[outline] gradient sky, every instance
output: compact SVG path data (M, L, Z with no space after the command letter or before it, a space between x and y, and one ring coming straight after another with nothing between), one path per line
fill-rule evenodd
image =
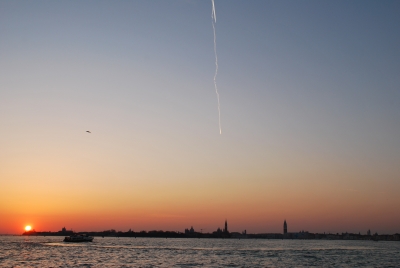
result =
M283 220L287 219L289 232L304 230L312 232L365 232L391 233L400 232L400 100L400 1L263 1L215 0L217 47L219 69L217 79L221 105L222 135L219 135L217 101L213 80L215 69L211 15L211 1L179 0L137 1L0 1L0 233L22 233L24 226L30 224L38 231L58 231L64 226L77 231L96 230L183 230L191 226L204 232L213 232L228 219L230 231L267 232L282 232Z

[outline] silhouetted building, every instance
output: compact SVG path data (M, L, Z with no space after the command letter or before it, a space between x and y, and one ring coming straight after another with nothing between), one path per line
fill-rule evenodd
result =
M228 228L227 221L226 219L225 224L224 233L229 233Z
M287 234L287 225L286 220L284 220L283 231L284 234Z
M59 234L64 235L72 235L73 233L73 231L72 230L68 230L64 227L60 230L62 231L58 231Z
M212 233L213 237L226 238L228 238L232 235L229 233L227 220L225 220L225 225L224 229L218 228L217 231L216 231Z
M190 229L185 229L185 234L191 234L195 233L193 226L192 225Z

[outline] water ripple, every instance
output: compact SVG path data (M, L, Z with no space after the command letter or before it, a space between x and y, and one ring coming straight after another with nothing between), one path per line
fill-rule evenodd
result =
M63 243L61 237L38 237L2 236L0 240L0 267L158 267L298 267L316 266L321 267L400 267L400 243L394 242L353 241L301 240L269 240L200 239L123 238L95 238L94 242L73 244L69 243Z

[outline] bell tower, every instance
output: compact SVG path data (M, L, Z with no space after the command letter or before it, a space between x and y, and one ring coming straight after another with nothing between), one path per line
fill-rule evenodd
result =
M286 234L287 234L287 225L286 220L284 220L283 229L283 233Z

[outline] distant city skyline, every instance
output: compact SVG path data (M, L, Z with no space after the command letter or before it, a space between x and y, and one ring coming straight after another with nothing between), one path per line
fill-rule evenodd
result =
M47 231L42 232L31 229L31 226L26 226L23 236L65 236L64 241L69 241L75 239L81 235L85 237L90 237L91 242L95 236L104 238L107 237L122 237L141 238L145 237L160 238L205 238L234 239L282 239L321 240L362 240L385 241L400 241L400 233L390 234L378 234L377 232L373 233L369 230L365 233L351 233L347 232L339 234L340 233L315 233L303 230L296 232L288 231L288 223L284 219L282 233L248 233L246 229L240 232L233 231L229 231L228 226L228 221L225 219L224 227L223 229L219 228L214 231L205 232L201 229L196 231L193 227L187 228L183 232L179 231L163 230L155 230L145 231L147 230L135 231L131 229L125 232L118 230L112 229L101 231L92 231L90 230L80 231L67 230L64 226L60 230L55 232Z
M219 131L218 105L214 83L215 69L214 36L212 20L212 1L189 0L153 1L14 1L0 1L0 233L20 234L28 224L36 230L56 230L62 226L79 230L183 230L192 226L196 229L206 231L222 228L221 219L229 219L229 230L245 230L249 233L282 233L282 222L286 218L289 230L305 230L318 233L367 232L400 233L400 178L400 33L400 1L388 0L323 1L215 0L216 21L215 25L218 54L218 90L220 97L222 135Z
M193 227L193 225L189 228L185 228L183 232L179 230L166 230L162 229L156 230L135 230L130 227L127 233L160 232L174 232L178 234L185 234L189 237L198 235L199 234L212 234L216 237L232 237L232 235L237 238L241 236L245 237L247 235L279 234L279 232L275 233L274 232L248 233L246 229L239 231L240 230L229 231L228 226L228 220L226 219L224 223L224 227L222 230L219 226L216 230L210 230L206 233L206 229L201 228L200 230ZM58 231L45 231L41 230L37 231L31 226L26 226L25 229L24 235L29 234L43 233L47 234L60 235L71 235L75 233L95 232L102 233L100 232L111 233L126 233L122 230L117 230L112 228L107 230L98 231L88 230L73 230L72 227L69 231L65 226ZM301 236L305 234L316 234L319 232L314 232L307 230L294 230L288 231L288 226L286 218L283 223L283 228L281 234L283 238L300 238L297 236ZM369 236L380 235L376 232L374 233L369 229L364 232L358 232L358 235L365 235ZM382 235L396 235L395 241L400 239L400 233L395 233L391 234L387 233L385 234L379 234ZM339 235L339 233L323 232L324 235ZM350 232L343 232L340 234L354 234Z

